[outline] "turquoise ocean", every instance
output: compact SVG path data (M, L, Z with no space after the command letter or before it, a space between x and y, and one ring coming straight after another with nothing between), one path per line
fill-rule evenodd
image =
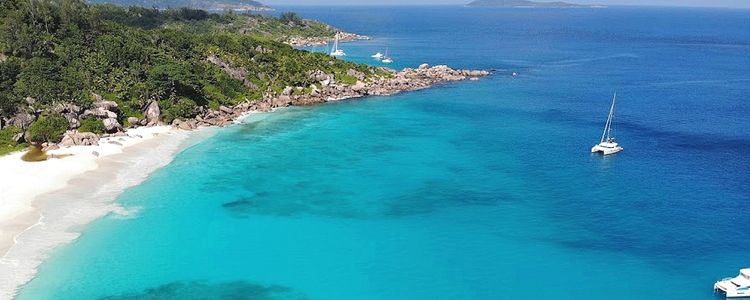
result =
M684 299L719 299L712 293L712 282L750 266L750 20L750 10L613 7L602 9L475 9L445 5L441 7L288 7L305 17L318 19L349 31L373 36L373 40L342 44L349 60L380 65L368 56L387 48L395 61L391 68L415 67L424 62L461 68L494 69L493 76L474 81L445 84L421 91L256 114L181 151L175 160L117 198L117 202L133 213L126 217L110 215L81 228L81 238L56 250L40 268L37 277L22 288L17 299ZM615 133L626 151L610 157L589 154L590 147L598 142L614 92L619 93Z

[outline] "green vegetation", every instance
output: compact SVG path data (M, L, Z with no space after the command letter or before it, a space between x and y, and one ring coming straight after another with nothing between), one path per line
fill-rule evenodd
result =
M37 143L42 143L47 141L58 142L68 128L68 122L65 117L58 114L54 114L52 115L39 117L36 121L31 124L26 134L26 141Z
M85 118L81 120L80 121L81 125L78 129L79 132L90 132L98 134L103 134L105 131L105 127L102 121L94 118Z
M120 108L119 122L130 117L143 118L143 109L154 100L160 104L164 121L195 116L201 107L217 108L221 105L231 105L261 99L264 94L277 94L287 86L306 87L317 82L307 74L318 71L333 74L347 82L353 79L346 76L348 70L353 69L371 76L383 74L373 68L335 59L323 54L298 50L279 42L291 36L314 37L332 37L337 30L321 23L302 19L290 12L279 18L231 13L215 14L193 9L160 10L137 7L126 8L110 5L88 5L82 0L0 0L0 118L9 119L19 112L32 112L39 117L26 134L28 140L33 142L58 141L69 124L55 108L62 104L74 104L84 109L90 109L93 103L92 92L118 104ZM83 119L81 131L101 132L100 121ZM210 62L207 57L218 57L222 63ZM10 147L9 139L0 141L4 147Z
M17 134L23 132L19 128L10 126L0 130L0 155L2 155L17 151L24 149L27 145L16 143L13 139Z
M260 2L251 0L204 0L200 1L180 0L94 0L93 3L108 3L126 6L139 6L148 7L171 8L187 7L212 10L219 9L269 9L269 7Z

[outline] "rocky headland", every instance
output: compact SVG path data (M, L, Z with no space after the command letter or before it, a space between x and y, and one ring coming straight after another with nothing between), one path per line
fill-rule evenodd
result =
M319 46L326 45L332 41L332 38L324 37L291 37L286 39L285 43L294 47L302 47ZM339 42L350 42L362 40L369 40L372 39L368 36L356 34L355 33L339 32Z
M318 71L306 74L319 83L306 87L287 87L278 95L267 95L262 100L242 103L233 107L221 106L216 109L202 108L194 118L173 120L171 126L184 130L193 130L201 127L224 126L231 124L240 117L250 112L268 112L281 107L314 105L332 101L369 96L386 96L408 91L424 89L440 83L465 80L476 80L491 73L485 70L457 70L444 65L431 66L423 64L416 68L407 68L400 71L385 68L381 69L388 75L368 79L365 74L352 69L346 74L358 79L353 84L341 82L333 75ZM98 145L101 137L127 136L126 129L116 118L119 109L116 103L99 99L95 102L93 109L83 111L74 105L61 106L57 110L67 118L74 129L80 124L79 118L94 117L102 120L105 125L106 134L98 135L88 132L68 131L59 144L43 143L43 150L52 150L64 147L82 145ZM141 119L131 117L126 120L128 127L135 128L143 126L161 125L161 112L157 102L151 102L144 111ZM11 120L11 122L24 122L29 116L18 116L19 120ZM218 65L220 60L213 59Z
M220 106L218 110L205 110L192 119L184 120L174 120L171 125L184 130L190 130L206 126L223 126L233 123L236 119L249 112L268 112L276 108L295 106L306 106L319 104L332 101L370 96L387 96L406 91L411 91L428 88L436 84L452 81L469 80L476 80L491 73L487 70L456 70L444 65L430 67L426 63L415 69L409 68L399 71L385 69L390 76L385 76L372 80L365 80L365 74L350 70L348 75L359 78L354 84L349 84L337 82L333 75L320 72L307 74L319 81L319 85L313 85L309 87L286 87L280 96L267 97L260 101L242 103L233 107ZM313 90L308 94L301 94L306 88Z

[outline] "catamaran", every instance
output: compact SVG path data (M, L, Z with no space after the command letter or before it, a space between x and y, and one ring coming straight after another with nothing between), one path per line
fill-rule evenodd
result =
M335 56L333 57L340 56L345 56L346 54L343 50L339 49L338 44L339 46L339 34L337 33L335 37L335 41L332 50L331 48L330 56Z
M388 64L393 63L393 61L388 55L388 49L387 47L384 57L383 55L383 59L382 62Z
M370 57L373 57L371 58L377 59L378 59L378 60L383 58L385 56L382 53L378 52Z
M615 93L609 113L601 139L599 144L596 145L591 148L591 153L596 153L600 152L604 155L608 155L617 153L623 150L615 140L615 139L612 135L612 130L616 98L616 93Z
M724 294L726 298L750 298L750 268L740 269L740 274L733 278L726 278L716 282L714 285L714 291Z

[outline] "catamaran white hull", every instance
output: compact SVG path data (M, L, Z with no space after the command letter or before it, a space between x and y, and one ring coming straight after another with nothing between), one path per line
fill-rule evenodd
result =
M600 146L602 145L597 145L593 147L592 146L591 152L594 153L601 153L604 155L609 155L617 153L623 151L623 148L619 146L610 147Z
M714 288L715 291L720 293L726 296L726 298L734 298L732 299L741 298L750 298L750 288L746 287L743 289L739 289L734 286L731 282L731 278L730 278L715 283Z

